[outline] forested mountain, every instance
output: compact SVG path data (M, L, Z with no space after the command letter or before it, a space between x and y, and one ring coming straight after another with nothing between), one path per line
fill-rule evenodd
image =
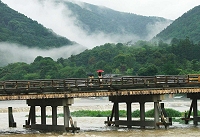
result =
M77 55L72 55L68 58L60 58L56 61L49 57L37 56L33 62L29 64L22 62L8 64L6 67L0 67L0 80L23 79L23 80L40 79L51 79L83 77L87 77L87 73L95 73L97 69L103 69L108 74L112 73L126 75L176 75L194 73L200 73L200 55L200 46L198 42L199 26L199 5L193 9L189 11L175 21L167 28L159 34L158 34L156 38L161 38L162 40L158 42L146 41L139 41L133 44L116 43L107 43L87 50ZM162 18L138 16L138 15L113 11L113 10L88 4L81 5L65 1L66 6L72 11L72 16L76 16L78 20L77 25L87 31L88 35L91 33L97 33L99 30L109 34L135 34L144 38L148 35L147 25L159 22L164 22L169 21ZM0 1L0 41L9 41L33 47L37 46L41 48L59 47L65 44L72 44L72 42L63 37L59 37L35 21L33 21L25 16L14 11L9 8ZM170 40L171 40L170 45L162 41L163 40ZM56 1L60 3L64 1Z
M150 17L138 15L130 13L126 13L117 11L104 7L100 7L98 6L85 3L79 4L73 3L68 1L64 1L69 10L71 10L73 15L77 17L78 21L77 25L83 29L88 32L88 34L99 32L102 32L108 34L119 34L123 35L124 34L128 35L133 35L133 34L139 37L144 40L151 34L150 29L157 28L155 27L159 24L155 24L158 23L163 24L163 29L173 21L169 20L159 17Z
M60 47L66 45L71 45L75 42L73 42L64 37L59 36L54 33L49 29L46 28L37 22L29 18L24 15L17 12L10 8L6 5L0 1L0 42L7 42L16 43L30 47L36 47L49 49L48 48Z
M171 40L173 38L183 39L187 37L189 37L192 41L196 43L200 42L200 9L200 5L199 5L190 10L177 19L170 25L165 29L158 34L156 34L158 35L154 38L166 41L167 40Z
M60 58L56 61L55 61L49 57L43 57L39 56L35 58L34 62L30 64L22 63L13 63L6 66L0 68L0 80L23 79L23 80L40 79L47 79L70 78L81 77L86 78L88 73L94 73L97 78L96 69L102 69L105 71L104 74L109 74L136 75L146 76L149 75L151 76L156 75L174 75L189 74L193 73L198 74L200 73L200 58L199 54L200 50L200 45L192 42L187 38L185 39L174 39L171 43L173 44L166 44L161 41L157 44L149 42L143 41L139 41L131 46L126 45L121 43L115 44L108 43L94 48L90 50L86 50L78 55L73 55L67 59Z

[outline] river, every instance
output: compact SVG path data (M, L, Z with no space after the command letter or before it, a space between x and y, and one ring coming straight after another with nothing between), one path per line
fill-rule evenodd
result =
M141 129L137 127L134 127L130 129L123 127L119 128L113 127L107 127L104 123L107 117L73 117L73 121L77 121L77 125L82 129L78 133L72 134L74 133L50 132L43 132L32 130L24 129L23 126L27 117L29 108L27 106L25 101L0 101L0 137L63 137L67 136L78 137L136 137L134 136L143 137L174 137L178 136L185 137L195 137L200 136L200 126L193 126L192 123L188 125L178 123L173 121L173 125L168 128L167 130L163 127L157 130L151 128ZM70 111L81 110L111 110L112 104L106 99L76 99L74 104L70 107ZM166 107L172 108L180 111L184 111L189 110L190 105L191 101L189 100L181 100L177 99L177 100L164 101ZM8 119L7 108L9 107L13 107L13 113L14 119L17 124L17 128L8 128ZM153 108L153 103L146 103L145 107L147 111L148 110ZM137 103L133 103L132 106L133 110L139 108L139 105ZM126 104L120 104L120 109L126 109ZM58 124L63 122L63 118L58 118ZM51 123L51 118L47 118L47 123ZM39 112L39 107L36 113L36 115L40 115ZM36 122L40 122L40 118L36 118ZM62 112L62 108L58 108L58 111ZM47 110L47 114L51 112Z

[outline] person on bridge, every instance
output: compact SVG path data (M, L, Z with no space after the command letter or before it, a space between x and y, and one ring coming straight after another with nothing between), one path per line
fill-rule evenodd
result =
M99 80L100 84L102 84L102 80L103 76L102 77L102 72L105 72L102 70L97 70Z
M89 85L92 86L93 84L94 74L92 73L88 73L89 78L88 76L89 80Z

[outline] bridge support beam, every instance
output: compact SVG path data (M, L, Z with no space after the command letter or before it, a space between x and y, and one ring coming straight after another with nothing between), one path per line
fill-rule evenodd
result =
M105 121L106 124L110 125L112 124L116 126L126 126L129 128L131 128L133 126L140 126L141 128L145 128L145 126L150 126L156 128L154 129L158 129L160 125L165 125L167 128L171 123L167 123L167 126L166 125L163 121L160 121L160 117L159 116L163 114L161 109L160 106L159 102L164 99L164 95L133 95L131 96L110 96L109 99L111 101L114 103L113 109L110 120L108 117L108 121ZM145 121L145 102L153 102L154 104L154 120L152 121ZM134 102L139 102L140 106L140 119L138 120L132 120L132 112L131 103L133 103ZM126 103L127 105L127 120L119 120L119 108L118 104L121 103ZM114 121L112 121L112 117L114 116L115 117Z
M160 127L156 124L159 122L159 110L157 106L159 105L159 102L154 102L154 125L155 129L158 129Z
M119 103L118 102L114 102L114 107L113 105L114 111L115 121L118 121L119 119ZM117 127L119 127L119 125L117 124L114 125Z
M42 125L46 125L46 106L40 106L41 108L41 123Z
M70 113L69 106L73 104L74 103L74 99L72 98L67 98L63 99L37 99L27 100L27 102L28 106L32 106L30 108L29 117L27 121L26 120L26 125L24 125L24 127L28 127L32 129L40 130L55 131L70 131L75 132L73 131L78 130L81 128L75 127L74 128L74 124L70 115ZM63 112L64 116L63 125L58 125L57 120L57 107L59 106L63 106ZM47 106L51 106L52 110L52 124L47 124L46 119L46 108ZM40 106L41 110L41 123L39 124L37 123L36 125L36 114L35 110L36 106ZM71 123L71 128L70 126Z
M57 106L52 106L52 125L57 125Z
M143 102L139 102L140 104L140 121L143 122L145 121L145 102L141 101ZM141 128L145 128L145 126L141 126Z
M127 106L127 121L128 123L132 121L132 115L131 106L131 102L126 102ZM128 124L127 127L130 128L131 128L131 125Z
M70 115L69 106L65 106L63 107L64 117L64 125L65 127L69 127L69 123Z
M199 121L200 123L200 117L198 115L198 107L197 102L199 98L200 100L200 93L189 93L188 92L187 97L191 99L192 101L189 112L188 114L185 114L185 118L182 118L182 120L185 120L185 124L188 124L190 120L193 120L193 123L196 127L198 124ZM192 111L193 109L193 118L190 118Z
M193 99L193 119L194 117L193 123L194 125L198 125L198 114L197 109L198 111L197 103L197 99Z
M8 117L9 121L8 119L9 125L9 127L16 127L16 121L15 123L12 111L12 107L8 107Z

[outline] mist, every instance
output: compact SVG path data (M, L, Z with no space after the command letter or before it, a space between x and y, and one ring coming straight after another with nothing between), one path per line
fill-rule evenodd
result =
M146 26L148 33L148 37L147 35L146 40L150 40L164 29L172 23L173 22L169 20L169 21L164 23L162 22L157 22L154 24L149 24Z
M2 65L3 66L8 64L11 63L19 62L32 63L37 56L50 57L54 60L56 61L59 58L64 57L62 58L67 58L71 56L71 55L75 55L85 50L87 48L79 45L65 46L58 48L46 49L32 48L28 48L28 47L16 44L8 43L0 43L0 56L1 60L0 61L0 65Z
M88 33L79 27L80 23L77 19L75 15L61 2L63 1L56 2L56 0L16 0L18 1L10 0L0 0L11 8L19 12L43 25L45 27L52 30L54 32L59 35L67 38L70 40L80 44L81 45L65 46L59 48L55 48L48 50L44 50L37 48L29 48L25 45L21 45L10 43L0 43L0 55L1 59L0 64L5 65L9 63L20 62L32 63L37 56L50 57L55 60L61 57L67 58L73 54L74 55L79 53L85 50L86 48L91 49L97 46L102 45L106 43L126 43L130 41L135 42L142 39L136 35L132 34L123 34L125 35L117 34L106 34L102 32L95 32L89 35ZM144 40L149 40L169 24L164 24L160 22L146 26L149 32L148 37ZM84 4L77 1L72 1L70 2L75 2L84 8L88 9Z
M70 10L60 1L56 3L56 0L42 0L44 1L38 0L19 0L15 1L11 0L2 0L2 2L6 3L8 6L32 19L37 21L44 26L51 29L56 33L80 44L90 49L96 46L102 45L106 43L119 43L117 42L125 43L128 41L132 41L134 42L141 39L141 38L136 35L132 34L127 34L123 35L119 34L106 34L102 32L94 32L94 33L90 35L82 29L79 26L80 22L77 20L76 15L72 14ZM148 32L153 32L144 40L149 40L151 36L155 35L155 30L154 32L156 25L154 25L154 27ZM79 2L74 0L75 1L69 0L72 2L74 2L87 9L88 8ZM155 29L162 31L160 30L164 29L159 27ZM165 25L167 24L163 24L163 26Z

